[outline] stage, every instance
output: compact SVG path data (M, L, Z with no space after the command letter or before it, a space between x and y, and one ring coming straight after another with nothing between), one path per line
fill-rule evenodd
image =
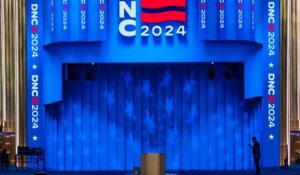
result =
M254 135L260 144L261 167L276 167L280 165L280 100L279 25L279 0L234 2L230 1L172 1L164 0L156 1L146 0L132 1L110 0L87 1L27 0L27 26L27 137L26 146L33 148L42 148L44 155L43 165L50 174L55 171L68 172L108 171L133 170L133 167L142 166L141 154L161 154L165 156L164 169L174 171L185 170L195 170L184 174L225 174L217 171L234 171L227 174L254 174L253 156L250 147L251 139ZM147 21L151 18L138 18L149 13L158 15L157 10L172 14L176 10L184 18ZM208 23L200 28L198 21L204 19ZM200 172L207 169L212 172ZM105 172L101 174L112 174Z
M254 170L249 170L245 171L186 171L181 173L181 175L251 175L255 174ZM262 171L261 175L300 175L300 166L298 165L296 166L290 166L289 168L285 169L279 167L271 168L267 168L269 169L263 168ZM124 175L124 172L56 172L52 171L46 173L49 175L99 175ZM36 171L26 170L20 171L15 171L15 169L11 167L9 171L0 170L0 174L11 175L34 175ZM180 172L169 172L165 175L180 175ZM127 172L126 175L131 175L134 173L130 172Z

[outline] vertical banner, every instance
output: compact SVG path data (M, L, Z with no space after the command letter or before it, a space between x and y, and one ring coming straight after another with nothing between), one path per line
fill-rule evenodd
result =
M89 36L88 37L90 41L101 40L101 41L106 40L106 34L107 28L106 30L107 25L106 12L107 7L106 0L97 0L93 1L88 1L88 19L92 19L87 21L88 23L88 32Z
M222 39L221 40L226 38L226 32L225 28L227 27L226 24L226 17L227 13L225 5L225 1L227 0L219 0L218 5L218 28L217 26L218 30L218 39Z
M97 10L98 14L98 25L99 35L98 40L104 41L105 40L106 40L107 31L106 26L107 28L107 5L106 0L98 0L98 7L99 9Z
M236 35L238 40L251 40L251 2L247 0L237 0L236 7L237 16L236 17L237 21L236 23L237 27L236 28L237 30Z
M263 2L263 14L264 18L263 31L263 47L264 49L263 54L264 84L263 110L262 121L262 134L261 143L262 165L266 167L276 166L280 166L280 115L279 111L280 93L280 84L279 80L280 76L280 64L279 60L280 58L279 47L280 33L279 29L280 17L280 4L279 0L268 0Z
M237 30L236 30L237 32L237 39L243 39L245 35L244 36L245 32L245 2L242 1L244 0L237 0L236 10L237 12L237 23L236 21L237 28L236 26Z
M80 33L79 31L80 35L79 34L80 38L81 39L87 39L87 13L88 13L87 10L87 5L88 1L86 0L80 0L80 17L79 19L80 23L79 27Z
M217 39L217 31L216 22L218 18L217 15L217 1L215 0L199 0L199 20L200 24L199 29L199 38L202 40L213 40Z
M255 28L256 30L256 6L255 2L256 4L255 0L251 0L251 40L255 40L256 36L255 38L256 35L255 30L256 32Z
M71 18L70 13L70 0L60 0L62 4L63 5L59 8L61 8L62 12L61 11L62 18L60 22L62 23L62 34L60 39L65 40L69 40L70 30L70 16Z
M44 18L44 32L48 34L44 36L44 39L45 43L51 43L54 37L54 29L55 23L54 21L55 17L55 13L54 0L46 0L45 2L44 0L44 5L43 7L44 11L43 16L44 14L43 20Z
M37 147L43 147L43 136L44 134L43 129L44 121L42 99L42 45L43 41L42 37L43 29L43 5L42 0L27 0L27 55L27 142L28 146Z

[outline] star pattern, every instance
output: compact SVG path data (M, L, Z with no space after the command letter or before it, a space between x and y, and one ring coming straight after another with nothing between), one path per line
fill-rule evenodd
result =
M173 98L166 98L165 109L168 116L172 116L171 115L174 109Z
M145 113L144 121L144 125L147 127L145 128L148 133L153 133L155 132L155 128L156 126L154 122L154 120L152 116L151 117L148 109Z
M194 120L198 115L197 107L196 104L193 104L189 112L188 113L187 124L192 124Z
M164 73L163 78L161 82L160 81L160 86L163 87L167 88L169 86L171 79L172 81L172 76L169 69L168 68L165 72L165 75Z
M191 95L192 89L195 84L196 86L196 81L194 80L192 74L190 79L185 78L187 79L184 80L184 88L183 90L188 97L192 96Z
M134 109L133 102L131 101L126 101L125 114L126 114L128 118L133 118L134 113Z
M115 97L115 92L112 91L107 93L107 98L108 106L111 107L114 105L115 105L116 102Z
M38 137L35 135L32 137L33 141L38 141Z
M148 79L144 79L143 82L142 91L146 97L150 97L154 95L153 94L151 91L150 82Z
M107 150L118 150L121 155L125 146L128 155L139 158L139 154L144 151L157 151L173 153L172 159L179 167L180 155L177 153L182 149L182 155L195 156L188 153L204 147L206 150L203 156L212 157L218 153L218 149L224 152L222 161L232 162L236 155L243 156L248 153L243 146L236 147L235 143L245 144L245 139L250 135L254 135L255 130L251 129L248 125L240 125L240 122L247 123L251 123L258 113L249 110L250 106L242 100L235 103L232 94L222 97L227 105L219 109L219 103L209 101L207 105L205 101L199 101L194 99L209 98L209 91L202 92L197 88L202 86L200 80L201 76L194 77L192 72L176 74L167 69L158 70L159 74L149 78L148 74L135 75L136 71L129 69L122 71L114 71L115 76L121 77L116 84L116 86L123 82L122 87L123 94L120 95L119 89L109 86L106 79L106 86L102 92L98 92L97 96L100 100L90 108L91 112L86 116L81 109L79 114L77 109L83 104L78 102L71 111L73 117L62 118L63 122L56 122L54 126L58 128L60 124L67 128L71 126L72 130L64 130L64 138L59 133L47 135L47 141L55 142L56 137L65 139L56 142L62 142L69 144L74 144L74 146L62 153L71 157L76 155L80 151L82 156L91 157L97 155L98 157L107 156ZM76 142L86 143L90 138L92 142L97 142L97 148L83 148L83 145L77 147ZM121 160L114 158L109 161L110 165L125 163ZM266 136L270 141L276 138L271 134ZM240 109L239 118L235 113L236 108ZM172 87L172 83L179 84L180 81L180 86ZM235 147L234 153L230 153L231 147ZM52 120L49 120L48 126L54 128L51 124ZM72 133L79 128L81 132ZM194 92L200 96L196 98ZM205 88L210 88L207 83ZM73 91L67 92L74 95ZM211 110L222 110L216 112ZM94 103L93 100L88 103ZM215 142L211 141L216 138ZM219 117L223 117L221 121ZM89 127L85 127L87 123ZM229 143L226 139L230 139ZM60 109L63 111L64 107ZM129 163L128 167L132 165Z
M32 66L33 71L34 69L35 71L38 67L38 65L34 64Z
M132 78L131 71L129 70L127 71L125 71L124 74L124 81L125 83L127 89L132 82L134 80Z

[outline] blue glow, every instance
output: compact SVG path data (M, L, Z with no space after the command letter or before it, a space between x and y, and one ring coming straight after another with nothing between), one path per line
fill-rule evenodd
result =
M261 115L261 103L259 99L244 101L243 96L243 77L241 72L236 72L230 81L224 79L224 70L239 71L232 68L227 68L226 64L214 64L216 76L214 80L207 80L207 73L208 64L152 64L148 65L134 64L108 65L104 64L92 66L95 74L95 79L91 81L85 80L85 74L88 69L89 65L77 66L78 80L70 80L64 81L64 97L62 102L46 106L47 148L47 169L60 170L123 170L125 163L125 148L126 150L126 166L129 171L135 166L140 166L140 153L155 152L167 153L166 162L167 169L176 170L180 169L180 162L183 170L206 169L216 170L249 169L253 167L251 152L248 147L251 136L256 134L259 138L260 128L259 119Z
M142 37L140 17L140 0L137 1L137 36L129 38L121 36L118 30L119 20L118 0L103 1L106 6L99 6L99 1L87 1L87 30L80 31L80 0L68 1L68 23L70 28L63 30L63 10L62 1L54 0L54 32L51 32L51 0L27 0L27 21L31 20L31 4L38 4L38 43L39 56L34 58L32 43L32 33L36 34L31 22L27 22L27 74L28 146L46 146L47 168L53 170L124 170L125 158L124 143L126 143L126 159L127 169L140 165L140 154L146 152L164 152L167 156L167 169L219 169L252 169L251 154L247 146L252 135L258 136L262 146L262 165L275 166L279 164L279 89L275 89L276 105L275 113L276 127L268 129L268 107L267 80L269 72L276 74L276 88L279 88L279 0L255 1L255 17L251 17L250 1L244 1L244 12L245 29L237 30L237 10L231 10L231 6L238 6L232 1L225 1L225 29L220 30L217 26L219 20L218 13L218 0L207 1L208 12L207 29L201 32L199 12L200 1L187 1L187 21L184 25L187 32L186 36L176 36ZM32 129L32 104L36 103L31 94L32 75L39 75L39 128ZM275 13L274 55L269 55L270 46L268 22L268 2L276 2ZM74 62L78 67L78 80L65 80L66 72L63 66ZM234 62L244 66L233 80L224 80L224 71L236 69L225 64ZM95 80L87 81L85 75L88 68L84 63L95 63ZM216 70L215 80L207 80L206 74L208 62L213 62ZM103 7L105 14L105 27L99 31L99 10ZM168 22L159 25L165 30L166 25L172 25L175 31L182 23ZM277 137L271 142L268 137L272 130ZM251 19L255 19L255 28L251 30ZM269 66L270 60L276 65L273 70ZM32 140L32 135L38 135L39 141ZM33 64L38 64L38 69L32 69Z

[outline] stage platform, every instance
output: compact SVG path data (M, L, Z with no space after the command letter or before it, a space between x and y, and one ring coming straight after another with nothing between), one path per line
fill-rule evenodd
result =
M199 171L177 172L169 172L165 175L218 175L253 175L255 174L254 170L252 171ZM286 169L280 168L280 167L264 169L263 167L261 175L300 175L300 165L296 165L298 166L292 166ZM124 172L46 172L47 175L123 175L126 173ZM34 175L36 171L30 170L23 170L15 171L15 169L11 168L8 171L0 170L0 175ZM130 172L127 172L126 175L131 175L134 173Z

